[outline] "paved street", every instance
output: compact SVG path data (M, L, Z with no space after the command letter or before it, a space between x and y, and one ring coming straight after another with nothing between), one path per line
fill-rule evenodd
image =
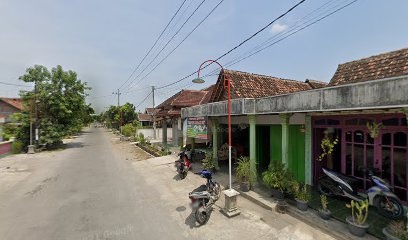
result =
M205 181L197 176L190 174L186 180L178 181L173 166L173 157L154 158L147 161L148 155L127 143L117 143L112 134L103 129L92 128L77 138L68 141L67 149L30 155L21 154L0 159L0 239L14 240L41 239L63 240L68 239L196 239L330 239L332 238L287 215L262 215L263 209L241 198L239 203L243 214L229 220L218 211L223 204L222 199L218 202L207 225L198 228L191 214L187 193Z

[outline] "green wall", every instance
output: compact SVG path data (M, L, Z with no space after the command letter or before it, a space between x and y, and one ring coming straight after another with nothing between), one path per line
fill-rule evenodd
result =
M303 182L305 181L305 133L300 131L302 125L289 125L289 150L288 157L289 161L288 166L292 172L296 180Z
M274 161L281 161L282 159L282 130L281 125L270 125L270 144L271 160Z

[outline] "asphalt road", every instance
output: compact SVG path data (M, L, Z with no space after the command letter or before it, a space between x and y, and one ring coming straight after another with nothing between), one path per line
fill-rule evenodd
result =
M114 147L111 143L111 135L104 133L102 129L90 129L78 138L68 144L68 148L62 151L51 153L41 153L35 157L28 156L27 159L18 159L10 164L9 171L14 169L13 173L8 172L9 178L13 178L17 183L6 188L0 186L0 240L26 240L30 239L51 240L77 239L81 240L108 239L186 239L181 233L183 230L170 216L175 209L168 209L162 204L157 191L144 182L144 178L135 172L131 166L133 161L127 161ZM20 173L23 177L17 179ZM20 155L21 158L28 155Z

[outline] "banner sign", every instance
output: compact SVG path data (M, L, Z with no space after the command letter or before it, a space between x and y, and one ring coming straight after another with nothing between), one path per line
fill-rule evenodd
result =
M186 147L187 143L187 120L186 118L183 122L183 126L182 130L183 134L183 147Z
M205 117L191 117L187 119L187 133L188 137L192 138L203 139L207 140L208 139L208 135L207 118Z

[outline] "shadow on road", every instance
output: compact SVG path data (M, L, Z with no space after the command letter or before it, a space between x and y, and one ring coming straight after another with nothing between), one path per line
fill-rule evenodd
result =
M176 208L176 211L181 212L186 210L186 207L184 206L180 206Z
M66 149L75 148L83 148L84 146L88 146L86 145L81 142L72 142L70 143L64 144L64 145Z

